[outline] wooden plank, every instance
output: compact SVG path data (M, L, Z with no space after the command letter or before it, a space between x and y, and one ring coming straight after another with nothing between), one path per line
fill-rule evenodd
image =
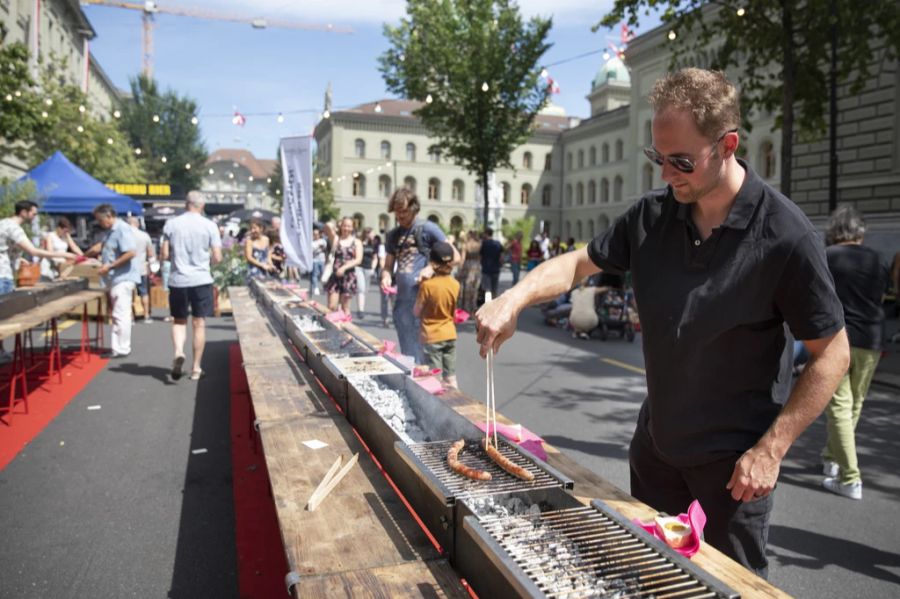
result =
M249 294L247 288L231 287L228 292L232 302L232 307L242 353L242 358L245 366L249 364L270 364L275 363L285 365L293 362L294 358L292 354L282 328L276 325Z
M340 418L329 425L320 423L312 425L301 420L261 425L260 432L283 541L291 569L301 576L325 575L390 566L439 557L436 550L395 493L353 433L348 423ZM326 502L313 512L305 510L306 502L340 453L347 458L359 451L365 455L332 492ZM327 443L327 447L315 451L302 443L311 440Z
M421 598L428 599L461 599L469 597L459 583L458 576L445 559L439 559L368 570L358 570L325 576L315 576L302 578L299 584L293 588L294 597L308 599L351 597L355 599L392 599L396 598L409 599Z
M88 289L60 298L19 314L12 318L0 323L0 339L4 339L26 331L69 312L99 298L105 296L105 291Z
M256 364L244 365L256 419L260 422L276 422L307 417L312 420L340 417L333 401L322 393L308 372L304 373L302 367L295 362L284 365L278 364Z

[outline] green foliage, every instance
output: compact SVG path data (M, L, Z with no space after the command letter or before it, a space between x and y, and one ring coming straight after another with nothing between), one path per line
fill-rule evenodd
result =
M521 232L523 236L523 244L526 244L531 238L531 234L534 228L536 220L534 216L528 216L517 220L502 226L502 232L505 239L508 240L512 239L517 232Z
M15 203L25 200L37 201L37 192L36 187L33 181L29 180L20 183L11 181L4 178L0 183L0 218L5 218L13 216Z
M194 100L170 90L161 93L155 81L141 75L130 81L132 97L122 108L122 126L132 146L140 149L148 180L180 186L186 190L199 189L202 178L201 166L205 163L208 153L202 140L198 126L191 121L197 115L197 105ZM191 169L186 169L186 164L191 164ZM158 116L158 122L154 122L154 116Z
M678 34L673 44L672 67L687 63L697 51L713 49L711 68L723 70L735 66L745 113L751 109L775 113L777 128L782 128L782 192L789 194L792 150L795 123L801 137L822 135L826 124L826 108L829 97L828 71L830 63L832 23L837 23L839 36L838 55L838 81L850 84L850 94L858 93L870 77L900 49L900 4L888 0L860 3L853 0L813 0L798 3L781 0L732 1L684 0L616 0L613 7L594 28L613 27L625 19L632 26L638 26L640 17L651 9L660 10L662 22ZM872 49L883 45L886 50L875 55Z
M20 160L25 160L25 144L34 139L34 132L41 127L41 100L36 91L36 86L29 69L27 48L21 43L0 45L0 153L16 155Z
M334 221L340 216L340 210L334 200L334 191L332 185L328 178L322 174L322 164L317 157L314 161L314 168L313 177L314 181L313 194L313 206L319 220L323 222Z
M551 20L536 17L525 23L516 5L506 0L407 0L407 15L397 26L385 25L384 33L391 47L379 58L380 69L389 91L405 97L427 103L415 113L438 141L429 151L437 151L486 181L488 174L501 167L512 168L509 158L512 151L527 140L533 128L534 117L547 101L549 90L541 81L538 61L550 46L545 40L551 27ZM487 186L483 184L485 223L488 216Z
M276 150L276 163L272 171L269 175L268 190L269 194L273 199L272 203L273 207L272 210L277 213L281 213L283 206L283 171L282 167L280 146Z
M243 246L236 244L228 249L223 249L223 260L217 264L211 265L211 273L213 277L215 286L223 293L227 295L227 288L230 286L242 286L246 285L247 264L244 255Z

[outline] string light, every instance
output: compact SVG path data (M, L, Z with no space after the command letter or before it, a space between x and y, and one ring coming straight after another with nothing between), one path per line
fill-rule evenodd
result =
M382 108L379 102L376 102L374 109L374 110L376 113L380 113L382 112Z
M608 61L610 58L611 57L608 51L604 51L602 56L604 61Z
M549 75L549 73L547 69L545 68L543 68L540 73L540 77L546 79Z
M195 116L191 118L191 122L193 125L197 125L199 123L199 119Z
M77 131L80 133L83 133L84 131L84 127L80 125L77 127Z
M44 118L48 118L49 115L48 114L46 111L42 111L41 116Z
M252 182L253 180L254 182L254 178L251 174L249 177L248 175L248 181Z
M481 89L484 93L485 92L489 91L489 86L487 82L483 82Z
M160 122L160 118L159 115L154 114L152 117L153 122L156 123Z
M191 164L190 163L186 163L185 165L185 169L188 170L192 169L191 168Z
M13 96L11 94L7 94L5 98L7 102L8 101L12 101L13 100Z
M673 30L668 33L668 39L671 41L675 40L677 36L676 32Z
M167 163L167 158L166 156L162 156L161 158L161 162L163 163Z
M738 8L738 9L736 13L738 17L743 17L746 13L745 9L742 7Z
M53 105L53 100L49 98L47 98L46 100L45 98L45 103L48 107Z
M15 92L15 96L17 97L21 97L21 92L20 90L16 90Z
M121 113L119 110L115 110L113 113L114 118L118 119L119 118L121 117Z
M79 105L78 109L80 113L84 113L86 110L85 106L83 105Z
M431 94L428 94L425 100L426 104L430 104L433 102L433 98Z
M329 110L325 110L323 114L323 118L325 119L329 119L330 117L330 112Z
M137 155L141 155L142 151L141 148L135 148L135 154Z
M267 177L266 181L267 183L271 183L272 180L271 177Z
M284 117L282 113L279 113L276 120L277 120L278 123L283 123L284 121Z
M228 174L228 178L231 179L235 178L234 177L234 174L230 172Z
M214 175L215 172L214 169L210 168L208 171L209 175Z
M114 140L110 137L108 137L107 140L106 140L109 145L113 145L114 144Z

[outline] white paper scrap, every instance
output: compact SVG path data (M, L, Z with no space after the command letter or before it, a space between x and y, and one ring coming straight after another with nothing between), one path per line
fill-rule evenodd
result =
M200 449L196 449L192 450L192 454L196 455L199 454L203 454L207 453L208 450L205 448L198 448Z
M309 440L301 443L311 449L316 450L326 447L328 443L313 439L315 440Z
M95 410L99 410L101 409L101 405L92 405L87 407L87 410L91 411Z

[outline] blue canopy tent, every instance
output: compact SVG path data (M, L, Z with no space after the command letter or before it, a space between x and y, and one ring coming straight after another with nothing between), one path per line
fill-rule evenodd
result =
M97 205L105 203L112 205L118 214L139 216L144 212L141 204L130 197L116 193L72 163L58 150L49 159L37 166L19 179L20 183L31 179L36 184L38 195L44 199L39 211L52 214L90 214Z

